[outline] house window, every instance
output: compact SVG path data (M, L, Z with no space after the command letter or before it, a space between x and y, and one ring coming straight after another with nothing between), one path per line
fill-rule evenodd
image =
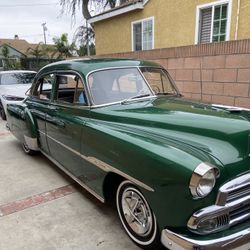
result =
M202 6L198 6L197 9L197 14L198 24L196 28L198 31L196 35L196 43L201 43L218 42L225 41L229 39L229 7L230 3L229 1L225 1L223 2L216 2L213 4Z
M153 49L154 37L153 33L154 27L153 17L148 19L146 19L138 21L132 23L132 45L133 51L146 50L148 50Z

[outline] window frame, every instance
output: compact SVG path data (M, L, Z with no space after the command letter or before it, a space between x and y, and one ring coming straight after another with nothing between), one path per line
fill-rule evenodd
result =
M52 72L47 72L36 77L35 76L34 82L31 87L28 96L32 99L34 99L40 102L49 103L51 103L53 99L54 91L55 73L55 71L50 71ZM38 97L40 96L34 94L35 89L37 92L40 87L41 83L39 81L48 75L51 75L49 74L53 74L53 82L51 84L51 94L49 99L44 99Z
M141 33L142 37L142 50L140 51L146 50L143 47L143 23L147 21L152 21L152 49L154 49L155 37L154 19L155 19L153 15L152 17L150 17L138 20L131 22L131 41L132 51L137 51L135 50L134 37L134 24L136 24L141 23L142 25Z
M195 37L195 44L200 44L199 41L200 26L201 10L209 8L212 8L212 15L211 26L210 39L209 43L213 43L213 38L214 20L214 15L215 7L222 5L227 4L228 6L227 20L226 35L225 41L229 41L230 39L231 24L232 8L232 0L219 0L217 1L201 5L198 5L196 8L196 18Z
M53 98L50 103L55 103L53 104L61 106L81 107L88 107L88 109L91 105L89 95L89 91L87 87L86 83L83 78L78 72L74 71L57 70L55 73L55 80L53 86ZM77 103L75 101L75 99L73 103L58 101L58 99L56 95L59 86L57 84L57 76L59 75L74 75L78 77L79 77L80 81L81 81L85 91L86 103L87 104L83 104ZM75 97L75 95L78 88L79 82L76 86L74 93L74 99Z

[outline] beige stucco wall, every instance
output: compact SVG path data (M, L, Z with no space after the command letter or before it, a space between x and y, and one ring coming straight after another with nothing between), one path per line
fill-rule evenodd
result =
M195 38L196 12L196 6L208 3L215 1L203 0L151 0L145 5L144 10L135 11L102 21L95 23L96 41L96 50L98 55L103 54L107 54L121 52L127 52L132 50L131 33L131 22L150 17L154 17L154 26L155 44L154 48L164 48L190 45L194 44ZM243 39L250 38L250 0L241 0L240 16L239 20L238 39ZM235 36L238 0L232 0L232 11L230 35L230 40L234 40Z

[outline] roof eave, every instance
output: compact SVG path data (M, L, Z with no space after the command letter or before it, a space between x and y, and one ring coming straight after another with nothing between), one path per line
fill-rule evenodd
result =
M90 24L110 18L123 14L129 12L136 10L140 10L144 8L144 3L142 2L137 2L137 3L127 6L123 8L118 9L107 13L104 13L100 15L93 17L89 19L88 18L88 23L90 23Z

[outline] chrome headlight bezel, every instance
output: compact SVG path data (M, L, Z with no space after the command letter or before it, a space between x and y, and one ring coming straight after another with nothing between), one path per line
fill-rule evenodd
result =
M191 193L194 199L197 199L206 197L213 189L215 185L216 181L216 180L219 176L219 169L215 166L209 163L205 162L203 162L196 167L191 177L189 187ZM204 183L201 182L203 181L210 182L209 187L206 183L206 188L205 187Z

